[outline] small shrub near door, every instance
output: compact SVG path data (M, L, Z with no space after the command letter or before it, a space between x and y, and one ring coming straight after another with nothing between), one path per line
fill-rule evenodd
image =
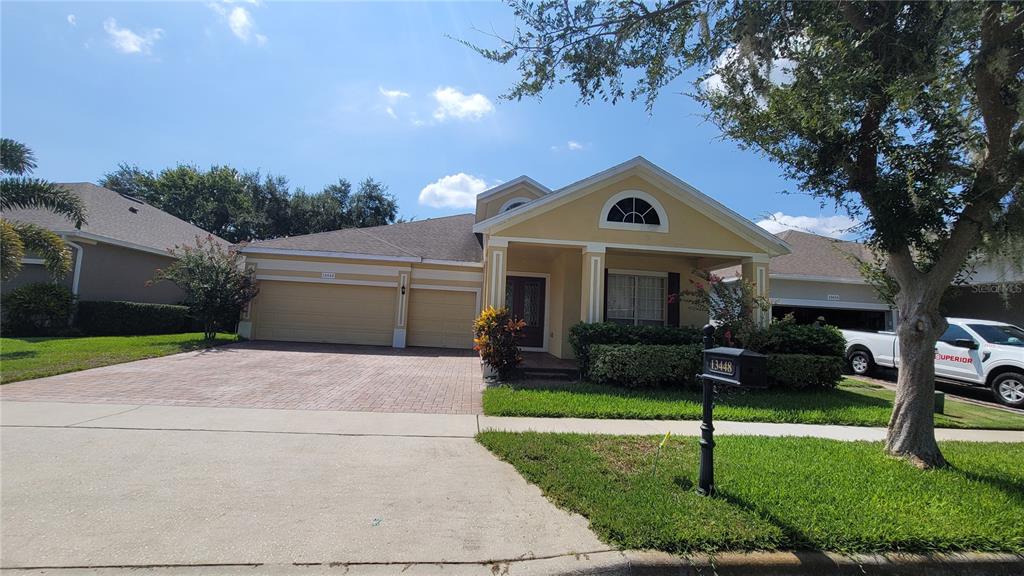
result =
M188 329L187 318L188 308L184 306L120 301L79 301L76 324L83 332L90 335L139 335L180 333Z
M841 380L844 363L842 356L830 356L799 354L769 354L767 360L769 385L773 387L797 389L828 389L835 388Z
M663 386L680 386L693 382L694 376L702 370L702 345L690 345L600 344L590 347L590 378L592 382L633 388Z
M69 324L74 308L74 297L66 287L50 283L35 283L18 288L5 295L2 302L3 322L3 331L5 336L43 336L67 334L71 331Z
M524 321L514 318L508 308L504 307L500 308L489 307L482 311L474 323L474 349L478 351L483 362L498 374L500 378L508 378L523 359L517 341L525 325Z

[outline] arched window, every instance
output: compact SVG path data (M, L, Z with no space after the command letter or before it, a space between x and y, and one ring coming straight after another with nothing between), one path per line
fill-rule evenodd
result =
M598 227L608 229L628 230L667 233L669 224L667 215L661 203L652 194L639 190L623 190L607 198L599 217Z
M519 207L527 203L532 199L524 197L515 197L505 202L500 208L499 213L505 212Z
M609 222L613 222L635 224L643 224L657 226L661 224L660 217L656 209L649 203L643 199L635 197L630 197L617 201L608 212L606 219Z

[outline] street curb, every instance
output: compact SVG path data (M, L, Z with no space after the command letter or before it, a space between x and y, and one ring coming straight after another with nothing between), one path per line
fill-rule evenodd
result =
M1018 576L1024 573L1024 556L1011 554L970 553L956 554L881 554L847 555L817 552L765 552L680 556L660 552L638 551L603 551L550 557L473 562L304 563L284 564L178 565L25 568L0 568L1 573L22 576L120 576L124 574L162 576L426 576L777 576Z
M1024 573L1024 556L1012 554L978 553L948 554L873 554L844 555L819 552L776 552L728 553L711 556L702 554L688 557L678 557L662 553L625 551L624 556L629 565L628 574L632 576L723 576L756 574L760 576L822 576L826 575L851 576L1018 576Z

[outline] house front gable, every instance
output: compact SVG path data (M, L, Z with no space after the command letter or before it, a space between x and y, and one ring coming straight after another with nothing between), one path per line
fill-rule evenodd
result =
M553 193L532 203L477 223L473 230L498 238L526 241L530 239L546 242L573 242L625 247L632 246L710 254L774 255L787 252L785 244L721 205L670 176L645 160L638 159ZM636 215L636 222L622 222L622 211L616 206L636 206L643 214ZM645 215L648 222L638 223Z
M523 176L495 187L479 195L476 202L476 222L483 221L542 197L548 194L550 190L529 177Z

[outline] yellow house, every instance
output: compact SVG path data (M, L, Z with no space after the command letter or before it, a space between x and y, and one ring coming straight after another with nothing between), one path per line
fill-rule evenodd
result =
M244 315L238 333L251 339L381 345L472 348L471 321L486 306L507 306L527 323L522 342L524 349L546 351L559 358L572 358L567 332L575 323L609 321L631 324L701 326L708 317L669 296L687 287L696 270L737 265L761 295L768 295L769 258L790 252L787 244L640 156L560 189L551 190L524 175L478 195L475 213L364 229L350 229L252 243L243 249L246 267L254 271L261 290Z

